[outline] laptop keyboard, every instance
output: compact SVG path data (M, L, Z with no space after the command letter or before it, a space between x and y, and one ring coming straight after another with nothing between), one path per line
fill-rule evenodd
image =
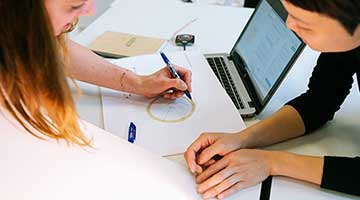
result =
M221 57L210 57L212 58L207 58L207 60L212 69L225 90L232 100L237 109L244 108L244 105L240 97L228 70L225 63L224 59Z

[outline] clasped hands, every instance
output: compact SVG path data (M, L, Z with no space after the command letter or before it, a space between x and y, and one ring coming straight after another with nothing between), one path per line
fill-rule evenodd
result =
M197 174L196 179L198 193L200 193L204 199L216 198L221 199L225 198L238 191L254 185L266 179L271 174L271 165L270 152L252 149L243 149L244 143L241 133L234 134L216 133L203 133L200 137L189 146L185 154L186 161L191 172ZM213 158L217 156L221 156L219 160Z

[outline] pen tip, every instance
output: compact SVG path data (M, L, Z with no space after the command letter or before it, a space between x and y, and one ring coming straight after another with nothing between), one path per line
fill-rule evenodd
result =
M192 98L190 94L191 93L186 93L186 95L192 102Z

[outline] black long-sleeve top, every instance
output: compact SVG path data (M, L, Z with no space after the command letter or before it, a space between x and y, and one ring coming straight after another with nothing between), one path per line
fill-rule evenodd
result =
M314 69L308 85L308 90L286 104L295 108L300 115L305 125L305 134L310 133L320 127L333 118L335 113L340 107L349 93L353 82L353 76L355 72L360 86L360 48L346 52L336 53L322 53L318 59L317 64ZM360 157L348 158L342 157L324 156L324 163L321 187L350 194L360 195Z

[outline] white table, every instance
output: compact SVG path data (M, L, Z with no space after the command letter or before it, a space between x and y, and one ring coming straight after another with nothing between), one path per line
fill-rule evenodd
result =
M122 0L123 5L113 6L109 9L92 24L76 37L76 41L86 46L90 44L94 39L106 31L110 30L114 31L166 39L170 39L174 33L186 24L194 19L198 19L180 32L195 34L195 45L187 50L198 50L204 53L208 53L229 52L236 41L249 17L253 10L246 8L228 7L197 4L187 4L172 0L144 1L140 4L131 0ZM182 47L176 47L172 42L166 50L171 51L177 51L182 50Z
M181 32L196 34L196 45L190 49L207 53L230 52L232 47L252 12L251 9L228 7L212 6L201 4L187 4L176 1L165 0L149 1L143 1L141 5L131 0L121 0L121 4L115 4L91 25L76 37L76 41L86 46L99 35L108 30L118 31L147 36L169 39L177 29L193 18L197 18L197 20ZM337 155L352 156L359 155L360 149L360 124L357 120L360 116L360 102L357 85L352 91L342 108L336 116L335 120L313 134L269 147L268 149L284 150L309 155ZM282 84L266 108L257 118L247 121L247 124L255 123L274 112L289 100L306 90L306 86L312 70L318 56L317 52L306 48ZM99 89L95 86L85 85L84 95L77 104L81 117L103 128ZM174 156L169 159L185 164L182 156ZM182 50L170 44L166 51L177 51ZM213 28L213 25L219 25L220 28Z

